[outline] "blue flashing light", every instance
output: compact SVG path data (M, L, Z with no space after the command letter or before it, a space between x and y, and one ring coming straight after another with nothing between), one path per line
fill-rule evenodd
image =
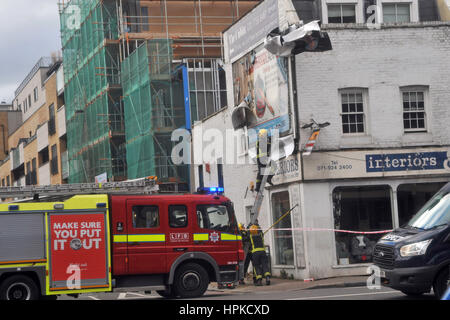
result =
M224 192L224 188L222 187L203 187L205 188L200 188L196 191L198 191L198 193L209 194L219 194Z
M9 205L9 210L18 210L19 209L19 205Z

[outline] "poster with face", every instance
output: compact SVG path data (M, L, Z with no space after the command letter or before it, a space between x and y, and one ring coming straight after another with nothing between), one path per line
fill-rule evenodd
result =
M232 64L233 66L234 98L238 105L245 101L254 114L256 119L256 124L251 128L257 131L266 128L271 136L271 130L279 130L278 135L282 136L286 133L290 132L291 124L289 114L289 97L288 74L288 62L287 58L275 56L261 46L260 47L244 56ZM250 135L250 144L254 143Z

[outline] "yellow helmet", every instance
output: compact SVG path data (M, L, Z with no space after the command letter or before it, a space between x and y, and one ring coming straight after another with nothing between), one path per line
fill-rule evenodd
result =
M249 229L251 234L255 235L259 233L258 232L260 229L258 225L251 225Z
M260 137L267 136L267 132L268 133L266 129L261 129L258 134L259 136Z
M238 225L240 231L244 231L242 230L244 229L242 224L240 222Z

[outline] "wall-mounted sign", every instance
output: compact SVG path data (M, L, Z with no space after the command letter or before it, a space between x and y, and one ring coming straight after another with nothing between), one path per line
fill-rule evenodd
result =
M278 0L267 0L263 1L251 11L241 18L239 22L233 25L223 34L228 47L229 60L232 61L240 55L248 51L250 48L263 41L266 36L270 31L279 26L279 19Z
M378 154L370 154L366 155L366 171L369 172L403 171L412 170L435 170L444 169L445 163L448 159L447 150L442 152L405 153L385 154L382 155Z
M298 153L276 162L277 166L275 174L272 179L272 183L276 185L279 184L287 183L300 180L300 163Z
M446 148L430 149L419 148L421 149L365 151L312 152L308 157L303 157L304 175L304 180L333 179L360 178L375 177L419 175L426 174L450 174L450 161L448 157L450 150Z

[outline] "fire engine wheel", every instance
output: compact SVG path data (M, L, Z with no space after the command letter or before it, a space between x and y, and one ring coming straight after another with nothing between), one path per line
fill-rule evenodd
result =
M188 263L179 267L175 275L175 279L173 287L176 295L182 298L192 298L202 296L207 289L209 282L209 276L205 269L201 266L195 263Z
M27 276L21 275L16 275L8 278L4 281L0 287L0 300L37 300L39 297L39 290L36 284L32 279Z
M449 278L449 267L447 266L437 275L433 285L433 290L436 297L436 298L441 299L447 289Z

